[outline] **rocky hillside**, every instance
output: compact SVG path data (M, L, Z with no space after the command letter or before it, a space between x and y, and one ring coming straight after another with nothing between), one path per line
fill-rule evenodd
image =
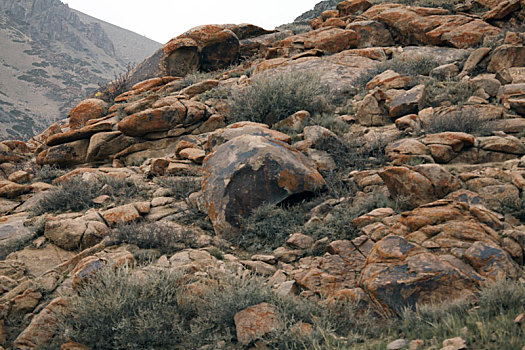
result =
M125 30L121 30L72 10L58 0L1 0L0 5L0 48L2 53L0 71L0 139L18 138L27 139L43 129L52 122L64 117L79 99L97 88L99 84L114 79L115 75L124 72L127 62L139 62L160 46L152 41ZM138 47L138 50L132 50L132 45Z
M525 281L523 273L525 236L525 35L523 28L525 5L516 0L460 2L418 1L416 6L381 1L346 0L311 20L308 32L270 31L251 25L202 25L172 39L122 79L77 104L65 118L26 142L14 140L0 142L0 348L15 349L522 349L525 339Z

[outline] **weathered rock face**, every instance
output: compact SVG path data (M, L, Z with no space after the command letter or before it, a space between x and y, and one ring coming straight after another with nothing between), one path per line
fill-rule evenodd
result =
M272 32L253 25L204 25L192 29L171 40L154 54L141 64L132 72L131 80L132 84L155 76L183 76L198 69L206 71L215 70L228 67L238 59L241 47L240 40L248 39Z
M233 139L221 145L206 157L204 164L203 191L209 216L213 223L216 233L223 236L230 236L235 235L241 225L242 219L248 217L252 210L265 203L274 204L281 202L292 195L319 190L325 185L322 177L313 167L307 158L284 143L260 136L250 135L245 135Z
M476 290L476 283L483 279L475 273L469 274L455 266L453 262L448 261L413 243L399 236L389 236L377 243L367 259L367 263L361 274L360 284L375 303L387 313L392 310L399 311L408 306L413 307L418 303L427 303L441 299L453 300Z
M238 341L244 344L248 344L252 341L272 331L277 330L281 323L279 322L276 308L272 305L267 303L262 303L247 308L237 313L234 317Z
M370 8L362 14L363 17L384 23L396 37L396 41L408 45L426 45L451 46L459 48L464 48L471 47L482 41L485 36L494 35L500 33L499 29L479 19L473 19L463 15L448 15L446 10L435 8L408 7L397 4L380 4Z
M80 103L70 111L69 118L69 124L71 129L79 129L85 126L87 121L91 119L97 119L105 115L108 109L108 105L106 102L99 99L86 99Z
M65 167L84 163L86 159L88 146L89 146L89 140L84 139L52 147L40 153L37 158L37 163L41 165L48 164L54 164Z

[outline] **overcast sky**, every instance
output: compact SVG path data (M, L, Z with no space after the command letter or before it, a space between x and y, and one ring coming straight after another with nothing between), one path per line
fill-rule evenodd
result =
M266 0L262 1L244 0L182 0L61 0L72 8L102 20L133 31L156 41L163 43L195 26L204 24L249 23L261 26L267 29L272 29L279 25L291 22L298 16L314 7L320 0Z

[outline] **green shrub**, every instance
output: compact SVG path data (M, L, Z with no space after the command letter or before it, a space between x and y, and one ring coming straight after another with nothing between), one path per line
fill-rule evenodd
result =
M311 30L311 26L306 22L293 22L291 23L285 24L278 27L276 28L282 31L291 30L295 35L309 32Z
M327 88L322 85L320 79L319 75L307 72L295 72L276 75L264 75L253 78L253 83L242 92L234 92L230 100L230 107L229 120L234 122L243 121L249 121L265 123L271 125L287 117L300 110L308 110L311 114L328 110L327 97Z
M37 216L47 213L73 211L73 212L82 211L97 206L92 200L102 194L109 195L116 204L122 204L127 202L131 199L139 198L146 195L145 188L141 187L134 181L130 179L123 179L109 176L94 180L85 181L80 176L76 176L60 183L57 187L44 192L30 210L33 215Z
M386 3L396 3L405 5L410 6L415 6L437 8L442 8L450 11L454 10L455 5L463 4L466 2L463 0L373 0L371 1L373 4Z
M196 237L192 231L188 229L167 223L159 222L151 223L132 223L118 226L113 232L112 237L114 243L119 244L124 243L133 244L143 249L156 249L162 254L173 253L188 247L194 246Z

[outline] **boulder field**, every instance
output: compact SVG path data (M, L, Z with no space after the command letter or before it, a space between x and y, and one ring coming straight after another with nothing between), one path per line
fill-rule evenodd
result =
M206 281L219 273L259 275L277 294L322 302L357 300L383 318L396 317L405 309L474 295L486 284L503 280L524 281L525 211L525 34L515 24L525 17L524 1L469 1L452 8L414 6L366 0L346 0L311 20L309 31L267 30L248 24L199 26L173 39L132 70L118 91L115 83L82 101L64 118L28 141L10 140L0 142L0 349L39 349L58 337L60 313L68 312L68 302L99 269L138 265L139 275L156 269L182 272L196 280ZM295 75L314 74L323 92L324 111L307 110L301 103L272 126L255 119L236 120L235 110L251 107L253 85ZM275 305L260 302L235 314L236 342L248 346L281 326ZM155 247L126 235L127 230L143 230L156 224L170 232L167 239ZM271 214L254 224L253 219L266 207L287 212L289 223L279 226ZM84 349L83 345L65 341L61 349ZM262 244L252 233L266 228ZM298 223L293 215L300 210L304 211ZM273 104L269 97L258 108ZM145 253L153 254L144 268ZM300 94L300 85L288 92Z

